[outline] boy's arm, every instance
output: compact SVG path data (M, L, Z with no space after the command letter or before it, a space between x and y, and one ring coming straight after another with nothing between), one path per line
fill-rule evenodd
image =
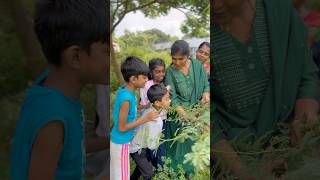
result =
M63 145L64 130L63 123L58 121L51 121L41 129L36 137L33 142L29 167L29 174L28 178L34 180L44 180L42 179L54 180L55 178L57 164L58 162Z
M121 104L119 114L119 118L118 127L120 132L124 132L136 127L145 122L149 120L151 120L157 118L158 113L155 111L147 114L130 123L127 124L126 122L128 114L130 104L128 100L126 100Z

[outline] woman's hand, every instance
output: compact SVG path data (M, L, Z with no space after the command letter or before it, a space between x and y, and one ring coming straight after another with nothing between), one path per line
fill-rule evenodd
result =
M286 173L288 169L288 165L287 160L283 158L280 158L272 161L271 170L275 177L278 178L283 178L284 174Z
M233 172L232 172L236 177L236 179L243 180L256 180L256 178L248 172L248 169L239 162L235 162L233 166Z
M292 126L293 132L291 136L291 141L292 139L293 143L297 143L303 136L305 132L302 131L306 131L302 128L306 126L306 129L310 129L314 127L314 125L318 122L319 104L317 100L311 99L299 99L296 101L295 108L295 115L293 123L292 121Z
M190 120L194 119L192 116L188 115L182 106L178 106L177 108L176 106L176 112L182 117L187 120L192 121Z
M215 159L219 162L222 169L229 172L240 180L256 180L256 178L251 175L250 174L247 168L241 163L240 158L229 143L229 142L225 140L221 140L213 145L212 148L212 154Z
M301 119L305 118L305 123L309 126L311 127L315 125L318 120L319 104L317 100L313 99L299 99L296 101L295 108L295 119Z
M202 94L202 98L200 102L201 105L206 103L207 102L211 101L210 100L210 94L207 92L206 92Z

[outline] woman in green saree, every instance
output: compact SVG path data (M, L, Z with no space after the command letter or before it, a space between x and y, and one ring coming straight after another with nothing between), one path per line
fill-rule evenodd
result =
M216 106L216 110L213 114L213 132L214 138L212 138L214 157L220 161L231 173L244 179L252 179L240 162L238 156L227 141L242 135L240 134L250 135L252 141L276 130L279 122L288 122L292 117L298 121L305 115L307 124L311 126L316 122L319 106L317 102L319 95L319 85L316 66L313 64L310 51L307 46L307 32L304 25L293 8L291 0L214 0L213 5L213 24L211 32L213 45L212 68L212 101ZM292 140L301 138L300 131L293 131ZM230 153L217 153L222 151Z
M170 92L171 104L176 108L176 112L183 117L191 121L193 120L189 114L185 111L183 107L189 107L196 104L201 103L205 103L210 100L209 91L209 85L206 76L205 70L203 66L199 61L195 60L189 59L189 47L188 43L182 40L176 40L172 46L171 49L172 64L168 67L166 71L166 75L164 80L164 84L170 86ZM175 167L179 164L183 165L183 168L188 176L193 172L193 168L191 164L183 164L184 155L191 152L192 141L188 140L182 143L176 142L170 149L170 145L167 146L166 151L167 157L171 158L173 163L173 167ZM175 132L181 125L175 122L168 122L167 125L166 131L168 138L173 138ZM171 116L172 119L176 116Z

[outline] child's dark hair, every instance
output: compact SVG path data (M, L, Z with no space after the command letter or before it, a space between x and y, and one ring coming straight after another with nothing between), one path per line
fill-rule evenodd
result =
M90 53L90 45L95 42L106 42L108 37L109 30L108 17L107 1L103 0L38 0L35 12L35 31L43 50L44 54L48 61L50 63L58 66L61 65L61 53L67 48L71 46L76 45Z
M180 54L186 56L188 56L189 58L190 52L189 44L186 41L182 40L178 40L176 41L175 41L171 47L171 56L173 55Z
M148 77L151 81L152 77L152 71L158 66L163 66L165 69L165 62L160 58L154 58L150 60L149 63L149 68L150 72L149 73L149 77Z
M134 76L143 75L148 76L149 72L149 69L145 62L138 58L134 56L130 56L125 59L125 60L121 65L121 72L125 81L128 82L129 82L130 77Z
M210 43L205 41L203 42L199 45L198 49L203 48L201 47L206 46L210 48Z
M166 87L162 84L154 84L156 85L152 85L147 92L147 96L150 102L153 103L156 101L161 101L164 96L167 92L167 91Z

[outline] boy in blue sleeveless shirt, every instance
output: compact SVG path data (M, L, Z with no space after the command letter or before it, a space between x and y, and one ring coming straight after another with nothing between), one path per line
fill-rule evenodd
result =
M145 115L137 119L136 120L137 108L137 104L136 100L135 91L139 88L143 88L148 79L149 68L144 62L136 57L131 56L126 58L126 60L122 63L121 68L121 72L126 83L123 87L122 85L117 92L114 104L113 116L114 118L114 123L113 127L111 131L110 154L110 180L128 180L130 176L129 152L128 145L132 141L134 134L134 129L141 124L155 119L158 117L158 112L152 111Z
M41 45L49 66L49 71L41 75L27 92L21 109L20 116L13 141L11 152L11 179L15 180L32 179L59 179L63 180L68 179L82 179L84 170L84 119L82 107L80 100L80 92L84 85L90 83L99 83L104 84L108 82L107 47L108 26L107 19L107 4L105 0L79 0L75 1L67 0L39 0L36 7L35 20L35 31Z

